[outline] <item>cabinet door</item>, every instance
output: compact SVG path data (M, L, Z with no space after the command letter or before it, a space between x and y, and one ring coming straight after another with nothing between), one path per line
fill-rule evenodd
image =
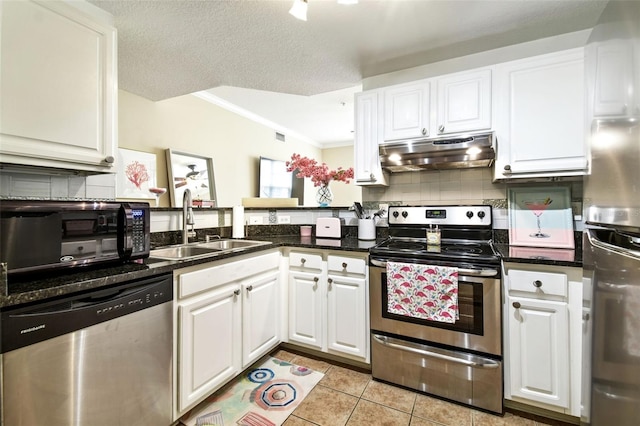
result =
M510 359L510 390L511 395L560 407L567 408L569 404L569 325L567 304L563 302L530 299L511 296L508 299L508 317L507 322Z
M117 135L116 128L117 91L116 38L115 28L95 19L67 2L42 2L21 1L2 3L1 40L2 46L0 116L2 124L0 161L13 163L87 170L109 171L112 167Z
M437 130L438 134L448 134L469 131L491 129L491 70L487 69L440 78L437 83L438 91Z
M379 94L377 91L360 93L355 95L355 124L354 147L354 170L356 183L359 185L387 185L386 178L380 166L379 155L379 141L381 137L380 120L380 105Z
M324 273L314 273L291 271L289 275L289 340L293 342L298 342L319 349L323 349L323 298L324 290L320 287Z
M430 84L427 80L415 83L407 84L391 87L384 90L384 140L396 140L416 138L421 138L429 136L430 98Z
M584 174L587 164L585 137L584 69L583 48L551 54L500 65L496 69L501 103L499 110L497 141L496 178L514 177L575 175Z
M366 286L366 278L347 277L329 273L327 281L327 346L329 350L341 352L365 358L367 354L367 341L368 337L366 324L368 320L367 313L365 308L366 298L365 290Z
M638 77L634 76L633 69L634 51L630 40L617 39L611 41L588 45L587 57L588 63L586 69L593 74L585 76L590 80L587 87L594 92L589 93L589 101L593 118L636 115L640 113L640 96L631 89L637 86Z
M266 274L246 280L242 282L243 296L243 369L256 360L270 349L279 343L280 339L279 279L280 273L277 269Z
M240 338L241 328L240 285L230 285L191 299L186 303L178 304L178 340L178 370L178 411L182 411L217 389L241 371L241 342Z

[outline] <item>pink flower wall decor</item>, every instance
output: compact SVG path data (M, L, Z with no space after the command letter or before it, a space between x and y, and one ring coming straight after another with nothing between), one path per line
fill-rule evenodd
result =
M140 189L142 184L148 181L150 177L147 170L146 166L138 161L134 161L126 166L125 173L128 180L136 186L136 188Z

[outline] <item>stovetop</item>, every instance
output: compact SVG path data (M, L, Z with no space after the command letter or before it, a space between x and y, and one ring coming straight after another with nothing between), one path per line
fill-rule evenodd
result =
M370 254L384 258L391 258L446 261L452 263L495 263L501 260L491 241L492 235L492 211L490 206L482 205L464 206L392 206L389 210L389 238L369 250ZM437 228L441 234L440 244L427 244L426 232Z
M395 237L391 237L369 250L370 254L382 257L409 258L418 259L435 259L465 262L481 262L485 263L498 262L500 258L490 241L451 240L443 239L439 245L428 245L426 239L415 238Z

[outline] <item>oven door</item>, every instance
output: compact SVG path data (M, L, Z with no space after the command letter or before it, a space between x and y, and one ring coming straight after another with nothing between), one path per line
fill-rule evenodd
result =
M371 257L370 262L370 323L372 331L404 337L425 342L430 342L502 357L501 284L499 268L481 268L465 265L458 267L458 296L459 318L454 324L418 319L389 313L386 306L387 296L387 283L386 260ZM400 259L405 263L441 264L443 263L411 259Z

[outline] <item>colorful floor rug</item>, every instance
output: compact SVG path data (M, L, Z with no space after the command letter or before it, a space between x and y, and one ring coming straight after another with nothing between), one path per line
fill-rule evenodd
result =
M239 376L221 392L219 391L181 418L181 422L187 426L228 426L232 425L253 426L272 426L281 425L305 397L322 378L325 374L272 357L267 357L243 374Z

